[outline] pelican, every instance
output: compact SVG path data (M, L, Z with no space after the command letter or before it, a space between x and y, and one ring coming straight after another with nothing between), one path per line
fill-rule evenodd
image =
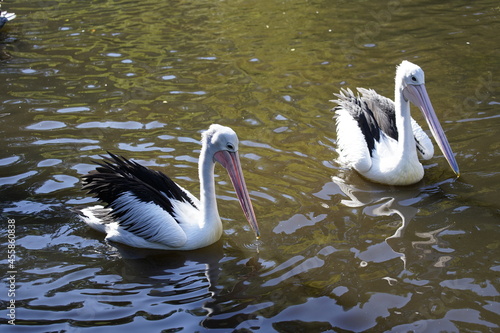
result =
M423 178L424 170L416 153L424 160L430 159L434 153L433 144L427 135L418 124L410 115L410 102L417 106L422 112L439 147L456 175L459 176L459 168L447 139L438 120L426 91L424 73L420 67L408 61L403 61L397 68L395 80L395 102L378 94L372 89L357 88L359 93L356 97L350 89L341 89L340 94L334 94L339 100L332 100L339 105L333 109L336 114L337 140L339 155L339 161L344 165L352 168L367 179L379 183L393 185L408 185L416 183Z
M14 13L9 13L6 11L0 11L0 28L2 28L5 24L7 22L13 20L16 16L16 14Z
M138 248L174 250L191 250L205 247L219 240L222 234L222 224L217 208L214 177L215 162L219 162L227 170L244 213L258 239L259 231L257 222L242 172L238 152L238 138L235 132L229 127L213 124L202 135L202 146L199 160L200 200L178 185L163 173L149 169L137 163L112 154L101 163L95 162L100 166L83 177L83 188L106 204L83 209L80 214L82 218L91 228L107 234L106 239Z

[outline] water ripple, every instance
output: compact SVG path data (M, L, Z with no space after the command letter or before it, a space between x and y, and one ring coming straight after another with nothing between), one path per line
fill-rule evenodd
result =
M479 0L467 4L428 2L424 12L410 1L395 7L383 1L362 2L366 10L344 0L340 7L326 1L240 1L237 6L227 1L93 1L16 1L17 18L0 30L0 77L4 88L0 108L0 131L4 145L0 159L1 216L16 221L16 329L47 331L103 330L198 331L322 332L327 331L493 331L498 328L498 261L498 192L499 161L497 82L498 57L494 57L499 11L487 1ZM199 192L197 167L201 132L214 122L230 126L239 134L242 167L262 233L257 242L242 212L228 177L219 165L215 167L218 207L225 230L220 241L207 248L182 253L133 249L107 241L103 235L89 229L73 210L96 202L82 190L80 176L95 169L93 162L108 150L165 172L193 193ZM394 66L404 59L414 60L426 70L427 88L464 174L454 178L440 153L424 163L426 174L421 183L402 188L386 187L370 183L336 163L335 122L329 100L340 87L372 87L389 96L393 93ZM425 125L422 116L412 108L412 116ZM9 304L7 293L0 293L0 303ZM0 236L7 240L7 228L1 229Z
M28 171L17 175L4 177L0 177L0 185L10 185L19 184L23 181L39 173L36 171Z
M41 121L41 122L27 126L26 128L28 129L35 130L50 130L62 128L66 127L66 124L62 122L58 121Z

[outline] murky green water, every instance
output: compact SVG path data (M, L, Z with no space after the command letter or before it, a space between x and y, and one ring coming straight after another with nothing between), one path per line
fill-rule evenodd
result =
M1 261L5 285L0 292L2 332L109 332L140 329L150 332L191 332L217 329L221 332L383 332L485 332L498 330L500 319L499 284L500 159L499 130L500 7L496 1L462 1L440 4L430 1L70 1L21 1L3 1L1 9L15 12L18 17L0 30L0 132L3 148L0 152ZM109 244L80 222L71 209L94 203L82 192L79 177L94 168L91 161L109 149L166 172L187 189L198 194L197 165L200 133L213 122L233 127L240 137L243 168L263 236L256 244L225 174L217 167L218 199L225 230L222 240L207 249L183 253L138 251ZM376 186L339 167L336 161L334 124L329 99L342 87L370 87L392 98L395 66L406 58L426 70L427 89L459 163L462 176L456 180L441 153L425 163L426 175L420 183L407 187ZM11 268L8 257L9 222L15 225L16 259ZM15 301L15 328L8 325L11 300ZM15 269L15 296L9 296L9 277Z

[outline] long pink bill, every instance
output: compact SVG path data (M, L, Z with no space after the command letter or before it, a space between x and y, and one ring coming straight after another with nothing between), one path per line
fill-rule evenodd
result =
M231 152L224 150L214 153L214 158L227 170L238 198L243 211L250 225L254 231L258 239L260 236L258 225L249 194L246 185L241 167L239 156L237 152Z
M422 85L408 85L404 90L404 97L421 109L435 139L439 147L443 153L449 164L458 177L460 174L459 168L446 136L438 120L426 90L425 85L421 84Z

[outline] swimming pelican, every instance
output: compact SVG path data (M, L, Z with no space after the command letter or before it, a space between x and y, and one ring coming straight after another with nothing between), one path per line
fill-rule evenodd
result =
M408 61L403 61L397 68L395 80L395 102L378 94L374 90L360 88L356 89L363 96L355 96L350 89L342 89L340 94L335 94L339 99L332 101L338 104L334 109L336 113L337 137L339 152L339 159L342 164L353 168L366 178L375 182L393 185L407 185L415 183L421 180L424 174L424 169L418 158L417 153L425 160L430 159L434 153L434 148L428 136L410 115L410 101L420 108L426 120L437 143L454 172L459 177L459 168L447 139L434 111L425 87L424 71L418 66Z
M245 215L258 239L259 236L258 225L246 186L241 168L238 152L238 137L231 128L213 124L202 135L202 146L199 160L200 200L178 185L163 173L149 169L134 162L112 154L94 171L82 177L84 188L107 205L106 209L101 205L81 210L82 219L93 229L107 234L106 239L139 248L175 250L191 250L207 246L219 240L222 234L222 225L216 202L214 175L215 162L219 162L228 172Z

